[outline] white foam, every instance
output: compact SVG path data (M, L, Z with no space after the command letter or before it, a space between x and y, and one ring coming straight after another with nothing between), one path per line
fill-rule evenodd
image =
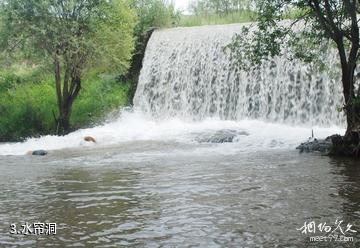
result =
M98 146L113 145L135 141L160 141L169 142L192 143L196 142L195 138L198 133L227 129L245 131L249 133L249 137L241 135L235 139L235 143L226 145L244 149L258 149L293 148L301 142L307 139L311 134L311 128L307 127L300 127L269 123L262 121L255 120L227 121L216 119L206 119L202 121L195 122L176 119L161 120L157 121L150 118L140 112L129 113L124 111L117 120L97 127L86 129L82 129L62 137L54 136L46 136L39 138L32 138L20 143L9 143L0 145L0 155L24 155L29 151L41 149L48 150L55 150L67 148L78 148L90 146ZM313 127L316 137L323 138L332 134L345 132L342 128L335 127L327 128ZM83 139L86 136L91 136L95 138L97 142L96 144L84 142Z

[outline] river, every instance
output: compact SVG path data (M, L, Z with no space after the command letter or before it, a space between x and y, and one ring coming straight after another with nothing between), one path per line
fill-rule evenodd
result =
M262 149L250 152L235 151L233 144L185 144L167 141L145 142L128 142L118 146L92 147L51 152L47 157L15 156L2 156L0 162L0 242L3 247L44 247L56 245L60 247L118 247L122 246L153 247L338 247L359 247L359 234L351 235L357 242L340 242L311 243L308 236L297 230L307 221L334 223L337 219L352 224L356 227L360 227L360 167L350 160L336 160L316 154L299 154L296 150L282 149ZM57 234L52 236L10 235L10 224L15 223L20 225L26 222L57 223Z

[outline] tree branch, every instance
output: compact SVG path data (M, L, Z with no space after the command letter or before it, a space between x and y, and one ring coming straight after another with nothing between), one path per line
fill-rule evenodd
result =
M308 4L311 9L313 10L317 17L324 30L334 41L339 39L334 32L332 32L329 26L330 26L327 19L325 18L323 13L321 9L318 1L314 0L308 0Z
M58 51L56 51L54 57L55 82L55 85L57 97L59 112L60 113L62 113L62 106L61 81L61 75L59 58Z
M328 17L329 22L334 31L337 32L341 33L341 31L337 26L334 21L334 17L331 9L331 4L330 6L329 0L324 0L325 5L325 9Z

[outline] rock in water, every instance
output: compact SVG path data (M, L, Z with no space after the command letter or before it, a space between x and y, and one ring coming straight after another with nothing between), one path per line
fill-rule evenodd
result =
M85 136L87 137L84 137L84 140L87 142L91 142L96 143L96 141L93 137L89 136Z
M37 151L33 151L32 154L32 155L37 156L44 156L48 154L48 152L44 150L35 150Z
M302 153L303 152L314 152L329 153L332 147L332 143L331 140L325 139L317 140L319 139L315 139L312 141L308 141L304 143L303 143L296 148L297 149Z
M225 130L219 130L214 133L206 133L198 135L195 139L197 142L202 143L229 143L233 142L235 137L239 135L250 135L246 132L242 131L223 129Z

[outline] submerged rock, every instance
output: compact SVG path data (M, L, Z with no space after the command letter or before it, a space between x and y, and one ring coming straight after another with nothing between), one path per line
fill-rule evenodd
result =
M332 144L331 140L327 139L313 139L315 140L310 140L306 142L303 143L296 148L297 149L302 153L303 152L319 152L328 154L331 150L332 148Z
M33 151L31 154L35 156L44 156L48 154L48 152L44 150L35 150L37 151Z
M233 142L235 137L239 135L243 135L247 136L249 135L248 133L244 131L240 131L234 130L225 129L223 130L219 130L214 133L203 133L198 135L195 139L197 142L202 143L229 143Z

